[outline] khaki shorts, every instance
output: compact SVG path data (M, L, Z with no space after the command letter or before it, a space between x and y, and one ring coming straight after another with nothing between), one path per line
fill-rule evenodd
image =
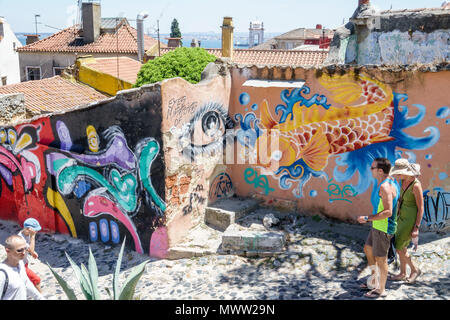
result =
M387 257L390 245L391 237L392 239L393 235L390 235L376 229L372 228L370 232L366 241L366 245L371 246L372 248L373 255L376 257Z

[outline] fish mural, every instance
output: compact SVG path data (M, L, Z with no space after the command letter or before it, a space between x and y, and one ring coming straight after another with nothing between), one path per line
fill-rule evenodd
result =
M283 90L280 97L286 104L277 106L273 115L266 99L261 103L259 120L252 111L244 116L240 114L235 115L235 119L240 121L241 127L237 133L237 140L248 148L256 157L256 163L263 173L279 180L280 189L291 189L293 182L298 182L298 187L292 193L298 198L303 197L303 187L311 177L320 177L328 181L329 177L324 171L331 157L340 157L367 148L383 149L389 143L399 144L404 147L410 137L399 134L407 122L409 126L414 123L402 121L405 114L398 111L398 96L389 86L360 73L357 78L353 72L345 75L332 77L325 75L318 79L320 84L331 94L327 96L315 94L309 99L304 96L310 93L310 88L306 86L292 90ZM439 131L430 128L432 144L427 141L421 148L429 147L439 139ZM363 163L369 167L375 156L373 156ZM354 190L360 194L366 190ZM335 179L341 183L344 179ZM390 159L395 162L395 155ZM395 146L391 153L395 154ZM414 149L419 146L414 143ZM352 175L346 178L351 179Z

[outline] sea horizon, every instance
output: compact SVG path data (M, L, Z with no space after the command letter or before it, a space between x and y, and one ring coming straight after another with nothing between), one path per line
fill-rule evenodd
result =
M190 47L193 39L197 39L200 43L200 47L207 49L220 49L222 45L221 40L221 35L215 36L215 34L209 34L207 33L203 34L197 33L201 37L191 35L187 35L182 37L182 47ZM236 39L234 43L237 49L248 49L248 38L241 37ZM26 35L35 34L33 31L28 33L24 32L17 32L15 34L18 39L24 47L26 44ZM39 33L39 39L41 40L47 38L55 33ZM167 44L167 39L168 35L160 35L160 42ZM157 36L151 34L152 37L157 38Z

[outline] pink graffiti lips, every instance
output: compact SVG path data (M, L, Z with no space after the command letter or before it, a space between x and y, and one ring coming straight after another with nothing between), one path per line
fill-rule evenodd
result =
M135 226L129 217L120 210L116 203L105 197L98 195L90 195L86 200L84 204L83 213L85 216L93 218L104 214L110 215L120 221L128 230L131 234L133 238L135 244L136 252L143 254L143 249L136 230Z
M10 170L13 174L18 171L20 172L23 178L26 192L27 191L31 190L32 186L32 181L36 176L37 172L35 167L33 163L29 162L24 158L21 158L20 161L8 150L2 146L0 146L0 163L5 167ZM5 178L8 185L12 185L12 176L8 175L5 177L2 170L1 172L3 177Z

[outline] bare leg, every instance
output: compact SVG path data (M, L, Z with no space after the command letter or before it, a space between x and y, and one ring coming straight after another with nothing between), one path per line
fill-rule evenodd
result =
M405 280L406 274L406 269L407 261L405 255L406 253L406 249L401 249L403 250L397 250L398 256L399 254L400 266L400 273L391 277L390 280L397 281L401 280Z
M380 280L379 287L379 292L380 294L384 293L385 289L386 281L387 280L388 268L387 257L375 257L376 263L379 269L380 273L380 277L379 282Z
M365 245L364 248L364 252L367 258L368 264L368 266L372 266L376 264L376 261L374 256L373 255L372 247L367 245Z

